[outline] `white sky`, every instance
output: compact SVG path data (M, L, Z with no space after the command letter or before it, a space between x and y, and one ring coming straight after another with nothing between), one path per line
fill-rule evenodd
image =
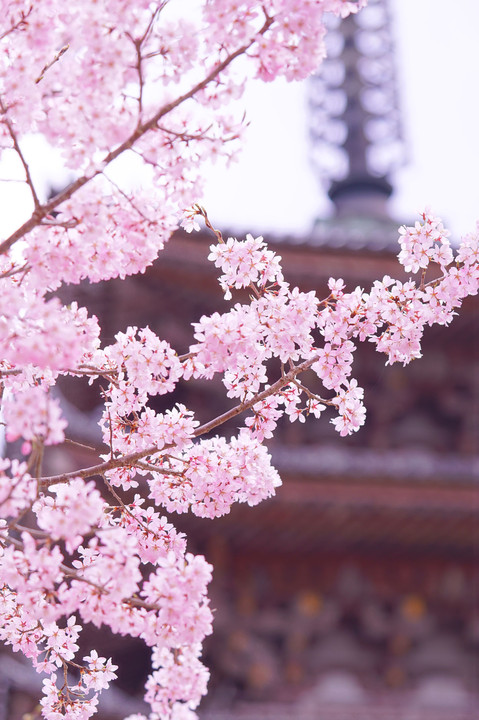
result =
M479 0L456 0L447 2L435 0L390 0L394 19L393 34L396 42L400 105L407 165L400 169L393 180L395 188L391 209L400 224L415 218L418 211L429 205L456 235L472 231L479 216ZM308 232L315 218L328 211L328 202L310 163L306 90L303 84L279 82L272 85L257 84L250 88L246 100L247 113L251 121L248 141L240 162L225 172L215 168L211 176L204 201L211 218L219 225L239 231Z

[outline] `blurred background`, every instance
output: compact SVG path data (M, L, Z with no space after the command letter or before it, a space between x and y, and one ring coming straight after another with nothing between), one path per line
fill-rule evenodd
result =
M171 521L188 534L191 551L205 554L215 567L211 593L216 628L206 644L205 659L212 672L210 692L199 714L205 720L282 720L473 720L479 716L478 522L479 518L479 303L472 297L449 328L428 329L421 359L408 366L388 366L370 345L358 348L352 372L366 391L367 423L354 437L340 439L327 419L282 425L269 447L284 482L276 497L254 508L238 506L226 517L215 520L178 516ZM290 284L325 295L329 276L344 278L349 289L364 287L386 274L405 279L397 262L397 226L416 220L416 212L429 203L458 234L472 230L477 213L477 96L472 68L479 68L479 49L475 41L477 4L463 0L447 13L431 2L395 4L371 0L369 9L330 29L327 59L320 75L303 84L254 87L250 94L251 139L238 167L212 173L204 203L213 222L227 230L261 232L281 257ZM105 343L128 325L148 325L183 353L191 341L187 323L221 308L223 300L212 268L206 261L211 235L178 233L144 277L62 289L64 301L77 300L100 318ZM102 716L114 718L143 709L141 699L149 658L141 643L117 638L101 633L101 654L111 654L123 668L115 691L104 694ZM0 687L4 717L13 719L33 710L41 679L15 656L0 655ZM60 388L71 439L98 447L98 391L70 379ZM228 408L221 384L196 382L178 390L174 399L194 409L201 422ZM53 447L47 458L50 473L71 470L90 459L88 449ZM98 630L83 640L99 644ZM163 409L160 398L151 405ZM236 432L234 422L224 432Z
M473 0L457 0L453 6L431 0L388 0L387 4L391 22L390 29L399 110L402 150L394 171L394 193L391 198L390 213L402 223L428 205L445 220L456 236L473 230L478 217L479 187L476 168L479 156L477 70L479 66L479 46L476 40L476 30L479 25L479 4ZM249 231L283 231L307 233L316 218L334 212L327 196L327 184L323 184L323 192L318 192L318 175L312 159L312 150L308 128L310 121L310 83L289 83L280 80L270 84L252 82L246 92L247 115L251 122L246 145L236 163L225 171L215 166L209 179L205 204L222 225Z

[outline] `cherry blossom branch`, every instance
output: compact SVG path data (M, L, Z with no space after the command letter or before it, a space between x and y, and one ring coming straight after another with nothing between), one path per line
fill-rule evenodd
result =
M177 357L181 363L196 356L197 354L197 352L190 352Z
M55 56L52 61L51 61L44 66L39 76L36 78L35 83L37 84L43 79L45 74L54 64L60 60L60 59L69 48L69 44L65 44Z
M306 394L309 400L316 400L321 403L327 405L335 407L338 405L335 401L322 398L314 393L295 378L291 382L296 386L303 392Z
M307 370L319 359L317 355L294 367L280 378L272 385L256 395L248 401L240 403L223 414L200 426L194 431L193 436L198 437L209 432L240 414L249 410L256 404L279 391L293 380L299 374ZM39 479L39 488L44 489L54 484L66 482L73 478L78 477L86 478L101 475L111 470L123 467L134 467L137 462L150 455L154 455L170 447L159 449L155 445L145 449L103 462L93 466L53 476L46 477ZM154 470L161 473L161 469Z
M210 130L212 126L212 124L199 133L191 133L179 131L175 131L166 127L163 125L158 125L158 129L164 133L170 135L174 138L182 140L187 143L191 140L215 140L215 138L206 134ZM227 142L229 140L234 139L234 135L232 138L225 138L223 142Z
M105 173L103 173L105 177L108 181L120 194L143 219L150 224L153 224L153 220L147 217L141 209L137 205L129 195L111 178Z
M145 461L136 461L134 464L135 467L146 470L153 471L160 474L182 477L184 473L180 471L170 468L161 467Z
M13 127L13 124L7 116L7 108L0 97L0 110L3 116L3 121L7 128L15 150L23 166L26 178L26 182L31 192L35 208L37 209L41 207L41 206L31 175L30 170L22 150L21 150L16 133Z
M145 58L142 54L142 47L149 35L157 18L167 3L168 0L164 0L152 13L147 26L142 36L138 38L134 38L128 31L126 34L133 44L137 58L136 66L138 77L138 83L139 87L137 100L138 104L138 125L140 125L143 113L144 77L142 63Z
M79 575L77 571L62 563L59 566L65 576L87 583L102 593L109 592L106 588L90 580ZM13 546L18 550L24 550L24 544L22 541L12 537L4 535L2 531L0 531L0 539L5 543ZM24 528L18 525L18 528L29 533L29 534L36 535L40 532L30 528ZM46 533L44 537L48 537Z
M12 183L17 183L24 184L26 180L15 178L0 178L0 182L9 184ZM6 147L4 146L0 146L0 149L4 150L5 149L11 149L10 146Z
M205 208L198 204L195 204L193 207L195 214L202 217L207 228L213 232L217 239L219 243L224 244L224 239L220 230L215 228L210 221Z
M28 463L28 469L32 477L39 478L41 474L41 467L43 459L44 451L44 442L42 438L36 438L33 442L33 446L31 454Z
M205 88L216 78L238 57L244 54L256 42L256 37L264 35L273 22L273 18L267 17L266 21L255 37L230 54L221 62L214 66L205 78L196 84L188 91L174 100L160 108L148 121L139 124L133 133L122 143L116 148L108 153L100 164L99 168L95 169L91 174L81 176L42 206L37 199L35 211L29 219L0 244L0 254L6 254L11 247L33 229L48 215L64 202L71 198L78 190L102 173L105 168L114 160L126 151L132 148L139 139L145 135L148 131L157 129L158 123L162 118Z
M42 220L40 224L43 226L62 227L66 229L71 229L77 226L81 222L76 218L72 218L64 221L53 219L48 219L48 216L46 219Z
M77 581L82 582L94 588L101 594L107 595L109 591L108 587L99 584L89 579L84 577L76 570L61 562L59 569L63 572L64 576ZM161 610L160 606L156 604L145 601L133 596L129 598L123 598L121 602L130 606L142 607L151 610ZM24 550L24 542L10 536L5 536L0 530L0 540L7 544L12 546L19 550ZM132 516L142 528L151 533L149 529L134 516ZM21 527L22 529L32 535L37 534L33 529Z
M44 489L54 484L66 482L73 478L78 477L86 478L100 475L101 476L108 471L114 469L121 467L132 467L136 461L153 454L160 452L155 446L117 458L112 458L109 460L90 467L68 472L53 476L42 478L39 482L40 489Z
M0 279L5 279L13 276L19 273L26 273L30 268L29 264L25 264L21 267L17 267L13 266L9 271L6 271L0 274ZM0 371L1 374L4 374L3 371ZM22 371L17 371L20 372Z
M64 442L68 444L74 445L79 447L93 451L95 451L96 448L92 446L74 440L70 438L65 437L65 438Z
M31 5L27 11L21 11L20 15L20 19L16 23L11 25L7 30L0 35L0 41L2 40L10 34L19 29L22 30L27 24L27 20L33 9L33 5Z
M16 531L21 532L27 532L33 536L41 539L45 539L49 538L49 534L42 530L25 526L20 525L16 522L14 527Z
M205 434L222 424L242 413L250 409L256 404L276 393L288 384L299 374L307 370L319 359L315 356L294 367L287 373L280 378L272 385L256 395L256 396L247 402L243 402L214 419L197 428L193 435L196 437Z
M141 528L149 534L154 534L145 524L130 511L113 487L106 477L103 477L104 482L110 492L118 503L121 510L123 512L133 519Z

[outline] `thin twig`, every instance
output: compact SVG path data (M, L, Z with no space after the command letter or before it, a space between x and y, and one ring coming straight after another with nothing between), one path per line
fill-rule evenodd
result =
M76 227L81 222L76 218L72 218L64 221L52 219L48 219L48 217L44 219L39 223L43 226L62 227L65 229L71 229Z
M0 274L0 278L3 279L14 276L15 274L27 272L32 268L27 263L20 267L12 267L10 271L6 271Z
M206 211L203 207L198 204L194 204L193 208L196 212L196 214L202 217L207 228L213 232L217 239L220 244L224 244L224 240L222 234L220 230L215 228L210 221Z
M27 19L33 9L33 4L26 12L22 11L20 15L20 20L13 24L4 32L0 36L0 41L13 32L18 29L23 30L27 23Z
M69 43L68 45L63 46L60 50L55 56L52 61L46 64L43 68L39 76L36 78L35 83L37 84L43 79L45 74L54 64L60 60L60 59L66 52L69 48Z
M136 467L154 472L161 474L177 476L183 476L184 472L170 468L161 467L145 461L136 461L134 465Z
M94 451L96 450L96 448L92 446L81 443L70 438L65 438L64 442L68 444L70 444L86 449Z
M41 206L39 199L34 186L29 167L24 156L23 152L20 147L16 133L14 129L13 124L7 115L7 109L0 97L0 109L4 117L4 122L7 128L13 143L14 148L23 166L26 177L26 182L30 189L32 196L35 208L37 211Z
M291 381L295 385L307 395L308 399L318 400L320 403L336 407L338 405L334 401L322 398L313 392L299 381L296 378Z
M153 225L154 221L146 216L142 211L134 202L132 198L124 191L120 188L118 184L111 179L106 173L103 173L108 182L121 194L139 215L147 222L151 225Z

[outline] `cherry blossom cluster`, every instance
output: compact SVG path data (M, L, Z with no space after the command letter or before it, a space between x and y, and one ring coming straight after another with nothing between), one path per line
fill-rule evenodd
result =
M225 299L231 299L230 288L244 288L254 284L263 287L268 283L279 282L283 280L278 257L271 251L267 249L262 237L256 238L249 234L241 244L230 238L224 243L219 243L211 247L211 252L208 259L224 272L219 281L225 293Z
M62 491L54 485L55 501L39 500L32 508L45 532L22 532L21 541L10 539L1 531L6 542L0 560L0 570L4 584L0 593L1 639L30 658L37 670L50 675L43 704L46 712L65 717L89 717L95 710L99 691L107 687L115 675L116 666L95 651L78 663L78 637L84 623L107 624L116 632L142 638L147 644L162 651L162 659L170 655L174 663L198 664L200 642L211 629L211 615L205 594L212 568L201 558L185 553L185 545L163 518L155 521L155 513L146 511L143 516L123 506L121 514L105 506L96 490L77 479ZM193 702L190 692L198 693L198 687L188 686L182 690L162 685L162 677L153 673L146 689L157 698L161 693L167 702L173 692L179 704ZM143 579L139 567L142 561L156 568ZM70 559L77 547L80 533L91 538L73 554L79 559ZM51 542L60 537L66 538L67 554L62 552L58 543ZM137 537L151 536L147 547L139 548ZM90 524L96 517L101 528L94 533ZM70 680L58 688L58 675ZM206 679L206 668L200 671ZM71 517L72 529L67 528ZM145 524L151 518L151 527Z
M2 314L0 318L0 349L2 361L10 363L12 367L25 367L31 365L54 371L74 366L82 360L85 347L91 348L97 346L100 330L96 318L89 317L85 308L79 308L75 302L66 307L55 297L46 299L43 294L48 288L39 293L35 288L30 287L27 278L22 283L22 276L15 274L11 277L2 277L0 271L0 278L2 285Z
M226 42L228 47L247 42L252 27L256 27L263 37L248 54L255 59L256 75L267 82L281 75L290 80L303 79L314 71L325 55L323 40L325 33L323 18L325 12L330 12L345 17L352 12L356 12L367 3L362 0L355 2L345 2L333 0L268 0L259 4L253 0L208 0L205 4L205 16L212 31L213 37L222 38L217 40L218 44Z
M28 509L36 498L37 490L37 482L28 472L28 467L26 463L22 463L15 459L0 458L0 510L2 518L11 517L16 517L22 514L24 510Z
M262 238L239 241L231 238L212 247L210 257L224 272L218 279L228 298L233 288L250 287L255 294L248 305L237 303L226 313L203 318L194 326L197 343L190 349L207 369L207 376L221 372L228 396L240 398L244 404L254 397L266 396L252 406L255 415L246 418L246 427L259 441L271 437L278 420L284 412L293 421L311 414L318 417L329 404L339 412L331 421L342 436L355 431L365 422L364 392L351 376L354 353L358 341L372 341L379 351L387 354L387 363L400 362L405 364L421 356L421 342L425 325L449 323L464 297L478 292L477 234L464 237L455 257L440 219L426 212L413 228L401 227L399 260L408 272L422 270L419 282L394 280L387 276L375 282L369 293L360 288L345 293L343 280L329 280L330 296L321 300L312 293L303 293L296 288L291 289L280 271L279 259L266 249ZM294 366L313 370L322 384L321 394L312 391L297 381ZM284 370L275 392L269 380L266 363L273 357L279 358L288 371ZM255 257L257 264L256 275L249 267L249 257ZM319 331L325 343L319 348L314 336ZM420 263L411 262L411 256L421 257ZM265 267L271 269L265 278ZM426 273L432 274L427 282Z
M145 689L151 720L193 720L209 676L201 661L201 645L213 624L206 590L213 570L203 557L188 553L186 539L163 513L188 512L210 519L225 514L236 501L253 505L272 495L281 482L263 440L271 438L281 417L301 422L327 414L341 436L354 432L365 422L364 394L352 373L357 342L371 342L392 362L406 363L420 355L423 329L432 323L449 324L465 296L478 293L479 230L465 237L455 253L440 220L427 211L415 227L400 229L400 261L417 279L378 279L370 289L347 290L342 279L330 280L327 298L288 285L279 258L261 238L223 239L197 202L201 194L204 164L237 153L245 125L228 104L241 96L248 77L300 79L314 70L324 56L325 12L344 17L362 7L364 0L192 0L187 10L167 0L85 0L80 6L57 0L0 0L4 21L0 38L0 149L15 158L30 199L22 225L0 241L0 399L7 458L0 460L0 640L28 657L38 672L45 673L42 713L49 720L85 720L96 712L99 694L116 677L116 664L93 649L85 656L79 650L82 628L89 624L143 640L152 652L152 670ZM197 229L201 218L216 237L208 259L217 267L227 306L193 324L189 352L182 356L149 328L128 327L110 345L101 344L99 321L75 303L65 306L54 294L63 284L98 281L145 272L181 221L187 230ZM43 472L44 453L70 439L57 380L64 376L99 385L104 400L99 427L103 443L95 465L49 477ZM179 383L220 376L232 408L200 425L194 409L171 401L163 412L154 411L151 398L172 393ZM71 180L51 198L44 198L35 181L25 141L33 133L42 133L62 155ZM118 179L125 158L145 180L135 186ZM223 438L216 429L238 416L240 429Z
M238 437L234 437L228 442L225 438L219 437L194 443L177 458L169 462L168 466L152 472L152 479L148 481L150 494L156 504L163 505L169 511L184 512L190 509L195 515L212 518L228 513L233 502L245 502L252 506L275 493L275 488L281 484L278 474L271 464L271 460L266 448L246 432L241 432Z
M104 372L114 372L115 380L110 386L111 406L119 404L124 415L128 414L145 406L149 396L169 393L173 391L182 373L180 363L176 354L166 342L161 340L148 328L138 329L130 326L125 333L116 334L116 343L104 349ZM99 361L100 351L94 360Z
M22 438L29 443L37 438L47 445L53 445L61 443L64 439L64 433L67 423L62 416L58 399L54 398L40 385L33 385L7 394L2 406L6 427L6 440L11 441ZM30 446L25 446L28 452Z
M116 677L117 666L113 665L111 661L99 656L94 649L89 656L82 657L85 664L80 680L77 685L71 688L71 694L64 695L62 687L58 688L56 675L44 680L44 697L40 700L45 715L59 718L67 716L81 720L86 720L96 712L97 708L99 691L108 687L110 681ZM89 697L84 697L80 702L74 697L79 694L83 696L91 690L96 691Z
M74 551L83 540L83 536L99 524L104 511L102 498L93 481L87 483L79 476L66 484L60 484L50 487L51 495L43 495L33 504L32 509L36 515L38 527L45 532L54 540L64 539L69 552Z
M196 716L193 712L206 692L208 673L198 658L201 651L199 646L192 647L177 658L174 654L155 648L152 655L152 665L154 670L146 686L146 693L145 698L158 718L171 716L175 720L193 720ZM185 695L189 698L187 702L183 702Z

